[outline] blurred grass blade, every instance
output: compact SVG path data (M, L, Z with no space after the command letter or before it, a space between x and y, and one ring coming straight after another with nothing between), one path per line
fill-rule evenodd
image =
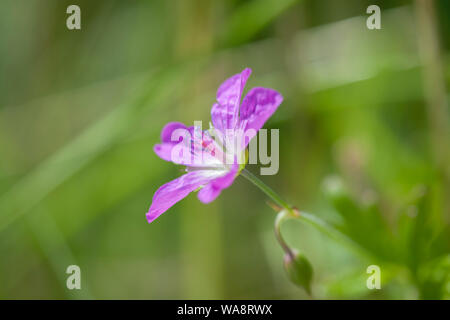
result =
M59 229L52 217L44 210L39 210L28 217L28 223L33 232L41 250L49 262L57 278L68 298L86 299L90 299L94 298L90 291L86 281L87 277L83 277L83 270L81 270L82 274L82 290L72 290L70 291L65 287L67 278L66 270L69 265L79 265L72 251L63 234Z
M0 231L19 217L29 211L65 180L69 178L114 144L125 137L128 133L133 131L133 125L140 120L143 113L147 108L157 108L161 99L171 93L176 83L182 83L183 73L179 66L160 71L152 76L142 89L142 93L132 102L120 106L92 125L61 149L38 166L14 185L0 197Z
M270 23L274 19L299 0L284 0L272 1L266 0L260 1L252 0L254 1L247 2L241 5L234 13L231 17L229 22L226 26L222 41L225 46L230 46L237 45L249 40L259 31Z

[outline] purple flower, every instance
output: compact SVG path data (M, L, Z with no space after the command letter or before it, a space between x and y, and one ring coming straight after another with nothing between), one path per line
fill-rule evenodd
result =
M149 224L176 203L193 191L200 189L198 193L198 199L204 203L212 202L223 190L231 185L236 177L245 165L245 150L249 142L282 102L282 96L275 90L259 87L251 89L240 104L243 90L247 80L251 73L251 69L246 68L242 72L231 77L221 84L217 92L217 101L213 106L211 112L212 128L203 131L198 127L187 127L183 124L178 122L170 122L163 129L161 133L161 143L154 146L155 153L162 159L186 166L187 173L178 178L163 185L155 193L149 210L146 216Z

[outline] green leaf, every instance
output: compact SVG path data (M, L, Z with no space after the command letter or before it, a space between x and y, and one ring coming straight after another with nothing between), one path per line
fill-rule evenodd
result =
M391 245L393 240L391 233L382 217L377 201L371 201L371 203L363 205L353 197L344 185L343 181L338 177L331 177L326 180L324 184L325 194L331 203L336 212L343 218L344 222L341 228L343 232L366 249L379 258L394 261L398 260L395 248Z

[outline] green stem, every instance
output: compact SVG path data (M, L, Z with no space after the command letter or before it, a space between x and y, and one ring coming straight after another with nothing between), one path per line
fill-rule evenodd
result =
M367 256L367 252L360 247L359 245L328 223L316 216L312 214L298 210L285 201L273 190L253 174L246 169L241 170L242 175L255 185L273 200L277 204L285 210L280 212L275 221L275 233L278 241L286 253L291 254L292 252L282 237L280 229L281 222L289 218L291 218L302 221L314 227L331 238L340 242L346 245L353 250L362 255Z
M283 210L282 211L278 213L277 217L276 217L274 225L275 235L279 243L285 252L286 253L290 255L291 259L294 259L294 253L285 241L281 233L281 224L287 217L287 211Z
M291 213L293 212L294 208L282 199L279 195L263 182L253 174L249 171L247 169L243 169L241 173L241 174L259 188L267 195L276 203L280 206L287 210Z

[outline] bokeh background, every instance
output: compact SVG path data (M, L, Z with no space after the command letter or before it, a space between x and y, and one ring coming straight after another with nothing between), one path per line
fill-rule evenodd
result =
M310 299L303 290L289 282L282 265L283 254L273 235L274 212L265 202L267 197L241 176L213 204L203 205L192 194L149 225L144 216L157 187L181 174L182 169L160 159L151 151L167 121L179 121L192 125L194 120L208 121L216 90L222 81L246 67L254 69L246 88L263 85L280 91L286 99L265 128L280 128L280 170L276 176L262 176L263 180L299 208L319 216L336 225L363 248L364 253L355 252L304 224L291 220L282 227L287 243L305 253L314 268L313 297L329 299L450 299L449 158L450 1L272 0L225 1L117 1L1 0L0 13L0 298L5 299L222 299ZM82 29L71 31L66 28L66 7L71 4L80 5ZM66 289L66 267L73 264L81 267L82 290ZM366 29L366 8L372 4L380 5L382 30ZM382 290L368 290L366 267L373 264L381 266ZM248 170L258 173L258 166L249 165Z

